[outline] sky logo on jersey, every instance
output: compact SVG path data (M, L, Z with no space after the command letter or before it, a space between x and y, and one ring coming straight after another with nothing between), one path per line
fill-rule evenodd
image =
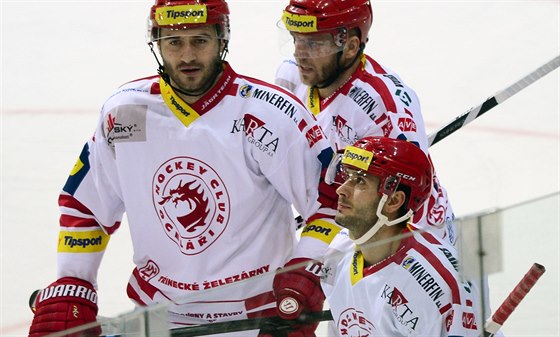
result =
M192 157L175 157L162 164L155 173L152 182L153 203L158 217L167 236L176 243L182 253L186 255L196 255L202 252L212 245L226 229L230 218L230 200L228 191L223 181L214 169L205 163Z
M206 23L207 19L207 10L206 5L180 5L176 6L169 6L157 7L155 13L155 21L161 26L184 24L197 24Z
M70 174L63 188L63 190L71 195L73 195L90 169L89 156L89 145L86 143L83 148L81 153Z
M114 148L115 143L124 142L129 142L146 141L146 118L147 106L143 105L122 105L109 112L105 118L104 127L104 136L108 145Z
M109 240L109 236L99 229L99 230L80 232L59 231L58 248L58 252L71 253L91 253L104 251Z
M286 11L285 10L282 17L282 21L283 21L287 30L294 32L304 33L315 32L317 31L317 18L314 16L306 15L302 15L292 14Z

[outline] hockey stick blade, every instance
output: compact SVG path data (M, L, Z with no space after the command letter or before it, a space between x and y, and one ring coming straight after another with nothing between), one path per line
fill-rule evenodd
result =
M485 324L485 337L492 336L497 332L523 299L535 284L545 271L545 267L535 262L530 269L512 291L492 316Z
M202 336L223 333L235 332L259 329L261 334L269 334L273 336L287 336L288 333L296 329L295 326L304 324L308 324L316 322L332 320L332 315L330 311L325 311L303 314L298 318L294 320L284 320L277 316L239 320L235 321L220 322L174 329L169 332L172 337L187 337Z
M556 56L556 57L519 80L508 87L500 91L479 105L471 108L467 111L435 132L428 136L428 142L429 146L432 146L469 123L483 114L514 95L550 72L559 67L560 63L560 56Z

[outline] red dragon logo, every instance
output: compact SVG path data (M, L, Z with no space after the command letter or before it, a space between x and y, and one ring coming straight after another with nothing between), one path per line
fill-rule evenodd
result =
M168 237L178 245L182 253L189 255L196 255L205 250L215 242L228 225L230 212L230 202L228 192L223 182L216 172L208 165L196 159L188 157L177 157L167 161L159 167L154 176L152 186L154 206L160 221Z
M164 196L160 202L159 200L159 205L163 205L171 200L176 208L185 202L187 203L187 208L189 212L185 215L177 216L177 219L186 230L187 232L191 233L195 231L197 227L204 226L205 224L205 220L209 214L208 199L204 197L204 195L198 191L200 186L196 186L192 189L191 186L195 185L196 181L192 181L183 185L181 180L178 187L174 189L170 189L168 196Z

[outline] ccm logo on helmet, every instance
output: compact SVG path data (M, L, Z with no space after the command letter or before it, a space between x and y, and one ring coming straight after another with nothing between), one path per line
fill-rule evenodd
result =
M416 179L416 177L412 176L402 173L399 172L395 174L397 175L397 176L409 181L415 181Z

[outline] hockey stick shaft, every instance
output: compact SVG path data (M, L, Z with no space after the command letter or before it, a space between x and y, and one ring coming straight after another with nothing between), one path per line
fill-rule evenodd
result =
M508 87L500 91L479 105L471 108L467 111L435 132L428 136L428 142L429 146L432 146L469 123L483 114L514 95L550 72L559 67L560 63L560 56L556 56L556 57L533 71Z
M527 273L524 276L492 316L485 324L485 330L492 336L497 332L523 299L535 284L545 271L545 267L539 264L534 263Z
M305 314L294 320L284 320L277 316L239 320L235 321L220 322L181 328L171 330L171 337L189 337L209 335L221 333L239 332L239 331L260 329L260 334L269 334L275 336L285 336L289 332L295 330L294 326L299 325L312 323L316 322L332 320L332 315L329 310Z

